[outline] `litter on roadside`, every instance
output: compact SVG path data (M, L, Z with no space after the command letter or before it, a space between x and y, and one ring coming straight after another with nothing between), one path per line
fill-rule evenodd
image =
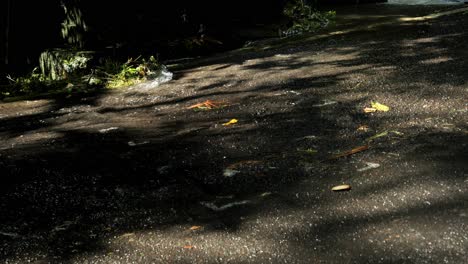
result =
M337 192L342 191L346 191L351 190L351 186L347 184L342 184L344 185L340 185L332 187L331 190Z
M380 164L376 163L368 162L366 162L366 166L357 170L359 172L367 171L368 170L378 168L380 167Z

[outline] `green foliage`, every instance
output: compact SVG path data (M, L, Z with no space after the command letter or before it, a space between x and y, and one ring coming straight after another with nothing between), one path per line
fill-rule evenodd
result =
M14 78L9 75L7 77L10 83L9 85L5 85L0 88L0 98L6 97L26 95L31 94L35 94L39 93L44 92L56 91L64 88L67 82L61 81L52 81L48 79L42 75L37 67L31 72L31 73L25 76Z
M102 66L98 68L99 72L98 75L102 75L106 80L107 78L106 87L111 88L115 88L132 85L146 80L154 75L162 67L153 56L149 56L151 57L147 60L138 58L134 59L131 58L122 64L116 61L112 60L105 60Z
M304 0L290 0L283 11L285 16L289 18L292 24L291 26L281 32L283 36L289 36L301 34L307 32L315 32L320 29L326 27L335 20L336 13L335 11L321 12L314 9L311 6L304 3Z
M92 58L92 52L78 51L59 49L53 50L48 50L41 53L39 60L39 66L41 70L43 77L52 80L63 80L72 78L74 76L82 74L81 71L88 69L88 63Z
M63 39L69 44L73 47L80 48L84 47L84 34L88 31L88 27L83 19L83 15L81 11L78 7L79 1L67 0L62 0L61 4L65 14L65 18L61 25L61 31Z
M102 87L111 88L117 88L132 85L157 76L161 73L162 66L152 55L148 60L138 58L134 59L130 59L123 63L110 59L104 60L102 64L95 69L90 69L87 62L91 58L80 53L81 55L70 56L65 59L52 52L45 52L41 57L41 68L46 70L41 70L37 67L28 75L15 78L8 76L9 84L0 86L0 98L27 95L33 95L43 93L65 93L86 92L90 89Z

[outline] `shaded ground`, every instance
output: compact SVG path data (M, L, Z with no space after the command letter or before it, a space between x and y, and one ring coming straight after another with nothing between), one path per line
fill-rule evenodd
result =
M466 13L429 20L383 24L379 27L286 44L231 53L192 63L190 67L175 72L175 80L150 91L142 91L136 88L87 96L4 103L0 105L0 176L0 260L7 263L87 263L317 263L463 263L468 257L468 176L466 172L468 35ZM197 111L186 107L207 100L224 101L226 106L218 109ZM390 112L362 113L372 100L391 106ZM370 149L347 157L330 160L329 156L367 144ZM351 184L351 192L333 193L329 188L342 183ZM368 162L378 163L380 167L360 172ZM233 118L240 121L230 127L221 125ZM383 131L389 134L372 140L365 140ZM369 127L368 132L357 130L363 124ZM422 10L407 8L412 15Z

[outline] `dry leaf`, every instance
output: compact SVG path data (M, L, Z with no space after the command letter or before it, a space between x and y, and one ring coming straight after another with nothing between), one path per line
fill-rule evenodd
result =
M377 102L371 102L372 109L373 108L374 108L378 111L382 111L386 112L390 110L390 108L388 106L381 104Z
M351 189L351 186L346 184L342 185L340 185L332 187L331 190L334 191L347 191Z
M193 226L189 229L193 231L195 230L197 230L203 227L201 226Z
M351 155L368 149L368 145L364 145L364 146L357 147L352 149L353 150L348 151L332 156L331 159L335 159Z
M378 110L374 108L365 107L367 108L364 108L364 112L366 113L370 113L375 112Z
M195 108L200 109L209 109L218 108L224 106L223 104L219 102L215 102L210 100L207 100L204 102L192 105L188 107L187 108L187 109L191 109Z
M238 122L238 120L236 119L232 119L228 122L223 124L223 126L226 126L234 124Z
M191 245L190 245L186 245L182 247L185 249L192 249L196 247Z

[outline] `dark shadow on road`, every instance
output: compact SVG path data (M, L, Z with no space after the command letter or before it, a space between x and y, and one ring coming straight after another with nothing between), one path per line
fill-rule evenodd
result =
M216 230L238 232L245 216L262 216L273 204L286 212L303 210L315 220L314 230L291 231L289 235L295 250L337 261L328 251L341 236L345 237L342 247L353 247L352 234L363 230L368 225L383 226L393 219L418 219L426 214L440 214L467 202L466 192L435 196L436 203L429 206L408 202L408 207L395 206L390 212L373 212L367 207L401 190L415 193L421 197L424 190L418 187L419 179L434 183L445 182L449 190L466 176L457 171L446 174L416 175L402 186L398 174L408 167L395 168L394 181L373 182L354 175L343 175L340 169L373 156L385 160L384 152L400 152L401 158L392 162L424 164L428 159L432 165L428 167L438 172L462 168L467 153L460 149L467 134L462 130L426 132L423 123L416 123L400 130L405 136L374 143L369 151L359 156L332 161L328 160L331 155L368 143L365 139L400 122L434 116L434 112L420 113L403 112L404 108L395 98L410 102L412 98L442 100L441 96L455 96L462 85L466 85L467 63L465 17L442 18L437 24L418 23L390 26L371 34L361 32L268 51L244 54L233 58L223 58L204 67L210 74L202 74L196 71L183 74L173 82L161 86L161 94L133 92L94 96L76 101L52 101L50 107L33 114L0 118L1 154L0 235L0 259L18 261L29 255L43 256L46 261L65 262L86 254L106 254L108 239L131 232L169 229L174 226L201 223ZM361 211L342 212L347 218L330 214L322 220L305 207L339 208L339 202L328 189L330 184L340 180L353 180L363 185L348 202L363 200L364 206ZM372 100L384 98L389 94L389 103L398 109L375 118L362 113L362 109ZM232 200L251 199L251 205L218 212L200 203L216 201L221 196ZM190 104L210 99L227 99L232 105L210 111L194 111L187 108ZM309 203L295 199L292 194L310 186L305 181L322 188L309 191L316 197ZM355 253L361 250L374 260L384 251L380 244L375 252L365 251L364 246L373 249L373 245L363 244L353 252L348 252L349 259L362 261ZM377 130L360 135L355 129L365 122ZM323 241L316 253L310 253L310 241L318 238ZM447 155L421 155L438 149L450 145ZM239 169L238 176L225 176L226 168ZM231 127L221 124L237 117L241 122ZM303 155L307 149L321 150L314 156ZM398 261L398 252L389 251L390 260ZM379 196L375 189L387 188L386 196ZM265 193L272 194L271 198L258 198ZM187 89L193 93L182 94Z

